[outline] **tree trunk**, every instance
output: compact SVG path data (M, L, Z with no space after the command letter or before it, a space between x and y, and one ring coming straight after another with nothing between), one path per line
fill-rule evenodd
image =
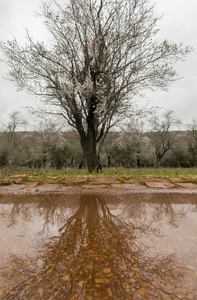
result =
M97 142L98 144L97 135L98 134L97 121L98 121L96 117L95 112L97 105L97 96L93 95L90 100L90 105L88 114L87 119L87 132L85 140L81 138L81 144L83 149L83 153L86 160L87 166L90 173L94 172L98 172L99 169L101 169L100 163L97 151ZM96 79L94 77L94 83Z
M99 167L99 161L96 149L96 140L95 142L91 140L86 140L88 141L83 142L82 146L83 150L83 153L86 160L87 166L88 169L90 173L95 172L97 172Z
M90 173L95 172L99 172L97 171L101 170L101 166L99 156L97 152L97 144L103 136L104 132L102 129L98 137L98 126L97 128L98 121L95 112L97 105L98 100L96 96L94 94L89 100L89 109L87 119L87 128L86 130L84 129L82 119L80 114L79 113L75 114L76 127L80 136L80 140L83 151L83 154L87 164L87 167Z
M78 132L80 136L80 141L83 151L83 156L86 161L87 167L90 173L99 171L98 170L100 165L97 153L97 148L96 131L93 125L93 123L92 121L89 125L86 134L82 126L82 123L81 124L79 123L80 126L78 126Z

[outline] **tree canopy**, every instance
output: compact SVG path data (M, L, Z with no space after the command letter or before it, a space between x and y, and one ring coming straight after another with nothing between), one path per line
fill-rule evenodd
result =
M180 59L184 59L191 49L182 45L178 45L167 41L159 41L156 37L158 30L156 26L159 17L154 16L154 5L148 0L71 0L62 7L56 0L48 2L44 2L39 16L43 18L45 24L50 33L50 39L48 44L34 40L27 30L26 35L26 43L23 47L15 40L0 44L1 49L5 55L5 59L10 69L10 78L16 82L18 87L41 98L47 106L52 107L51 112L62 115L70 125L78 131L89 171L91 172L98 168L99 162L97 144L103 142L110 128L135 110L134 99L147 89L153 90L157 88L166 89L169 84L178 78L173 67L175 62Z

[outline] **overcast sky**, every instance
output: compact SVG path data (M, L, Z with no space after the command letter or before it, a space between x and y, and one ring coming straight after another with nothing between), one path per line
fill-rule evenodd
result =
M186 62L178 62L175 68L182 79L173 84L170 88L168 92L160 92L148 93L147 98L142 101L142 104L148 101L150 106L158 106L163 107L163 110L173 110L176 116L181 119L184 124L190 124L193 118L197 118L197 28L197 20L196 16L197 10L197 0L155 0L156 8L156 13L163 16L157 25L160 30L159 35L162 39L167 39L177 43L182 42L186 45L190 45L194 47L194 51L188 55ZM24 44L25 28L29 29L36 38L44 39L47 33L40 18L35 18L34 12L39 10L41 4L41 0L0 0L0 41L11 40L15 36L18 41ZM34 97L29 95L24 92L17 92L16 86L12 83L2 78L5 77L8 70L5 64L0 61L0 127L2 122L6 123L8 119L8 115L14 111L20 111L30 121L32 115L28 115L25 109L26 106L33 106L35 101ZM63 4L66 0L59 0Z

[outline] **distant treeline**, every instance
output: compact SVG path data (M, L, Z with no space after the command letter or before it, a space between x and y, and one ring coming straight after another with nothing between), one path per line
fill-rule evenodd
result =
M144 133L139 130L131 130L124 132L109 132L99 154L100 162L103 167L157 167L192 167L197 166L197 130L181 131L168 131L148 132ZM85 167L85 162L80 145L78 133L74 132L65 132L49 129L41 131L24 132L6 131L0 133L0 168L4 168L10 166L17 167L40 168L50 167L58 169L69 167L76 167L81 168Z

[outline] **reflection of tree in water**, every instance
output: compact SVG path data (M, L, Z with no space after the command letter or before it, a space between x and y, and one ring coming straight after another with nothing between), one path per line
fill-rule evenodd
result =
M31 219L31 215L27 206L22 203L11 203L13 204L9 204L9 208L7 207L6 206L4 210L3 207L0 213L0 216L8 219L8 223L7 227L10 228L17 224L17 221L16 216L17 216L21 215L22 219L26 222L27 222Z
M129 199L124 197L121 198L121 202L125 204L124 205L121 213L123 218L144 220L147 216L150 220L152 217L152 222L159 222L166 218L168 224L169 224L173 227L178 228L179 224L186 215L191 211L197 212L196 211L197 206L195 205L196 201L196 196L194 195L192 203L190 207L188 202L187 207L184 205L186 196L180 194L176 195L164 193L164 194L148 194L138 195L134 194L129 196Z
M162 221L162 220L165 216L168 220L168 223L173 227L179 227L179 221L186 216L187 212L187 211L184 206L176 203L177 202L173 203L172 200L172 196L168 194L166 195L165 196L165 200L161 201L159 202L161 203L154 203L153 208L154 206L153 217L154 221L159 222L157 221ZM155 196L152 196L152 201L154 197Z
M145 225L137 227L131 224L126 225L116 217L111 214L103 198L98 196L82 195L79 208L67 221L64 226L60 229L60 235L52 238L44 246L42 251L34 258L23 259L18 257L14 257L9 267L5 269L4 276L6 281L10 282L10 287L7 291L3 299L192 299L181 286L181 280L183 275L173 256L165 256L149 257L146 252L146 248L137 243L137 238L142 234L155 232Z
M0 212L0 216L6 220L7 226L8 228L12 228L22 221L26 222L31 222L34 217L39 217L42 221L43 219L42 232L47 230L48 226L52 226L56 225L61 226L62 222L65 222L65 217L70 206L68 201L65 201L65 199L60 199L59 195L53 194L48 194L40 196L34 196L33 198L28 196L24 196L24 198L16 199L10 199L4 204L9 204L2 207ZM78 200L74 206L72 200L72 207L78 206ZM75 211L74 207L72 210Z

